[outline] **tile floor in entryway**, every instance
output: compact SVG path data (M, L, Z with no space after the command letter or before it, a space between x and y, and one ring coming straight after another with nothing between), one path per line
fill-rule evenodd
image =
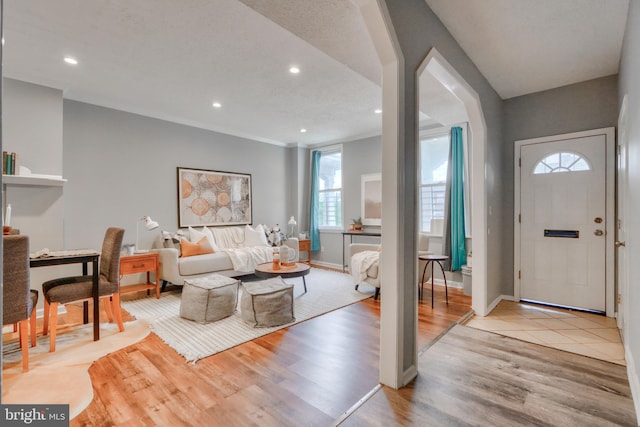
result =
M539 305L506 301L502 301L488 316L484 317L475 316L466 322L466 326L493 332L521 340L591 357L626 366L624 351L620 335L615 319L596 314Z

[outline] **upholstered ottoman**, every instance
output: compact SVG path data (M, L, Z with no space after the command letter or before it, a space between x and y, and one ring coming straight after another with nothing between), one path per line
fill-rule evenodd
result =
M295 321L293 305L293 284L288 284L280 277L276 277L267 280L242 283L242 293L240 299L240 305L241 319L255 327L269 327L282 325Z
M229 316L235 312L239 282L239 280L216 274L212 274L205 277L185 280L182 292L180 308L180 316L184 318L196 321L200 323L206 323L216 321Z

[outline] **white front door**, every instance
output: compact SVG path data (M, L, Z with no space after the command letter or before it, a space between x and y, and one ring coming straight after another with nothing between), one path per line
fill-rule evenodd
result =
M520 299L606 312L606 226L607 222L606 195L607 140L603 134L520 145L521 166L520 171Z

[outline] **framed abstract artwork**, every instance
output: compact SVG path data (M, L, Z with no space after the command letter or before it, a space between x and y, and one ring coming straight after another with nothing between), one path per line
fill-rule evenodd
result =
M381 226L382 208L381 173L377 173L375 174L367 174L361 176L361 208L362 224L364 225Z
M177 167L178 198L178 217L179 227L198 226L223 226L252 224L251 175L238 173Z

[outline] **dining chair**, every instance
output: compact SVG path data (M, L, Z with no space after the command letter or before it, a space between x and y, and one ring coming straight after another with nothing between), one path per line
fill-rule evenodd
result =
M72 302L87 300L93 298L93 279L91 275L66 277L50 280L43 283L42 287L44 298L44 318L43 335L48 335L50 322L51 327L50 336L50 352L54 352L56 347L57 317L59 304L66 304ZM125 230L121 228L109 227L105 234L99 264L99 296L107 308L110 304L120 332L124 331L120 307L119 278L120 253Z
M38 292L30 289L29 252L29 240L27 235L5 235L3 239L3 325L18 324L20 347L21 345L23 371L28 372L28 348L27 339L30 330L32 348L36 345L36 306L38 298Z

